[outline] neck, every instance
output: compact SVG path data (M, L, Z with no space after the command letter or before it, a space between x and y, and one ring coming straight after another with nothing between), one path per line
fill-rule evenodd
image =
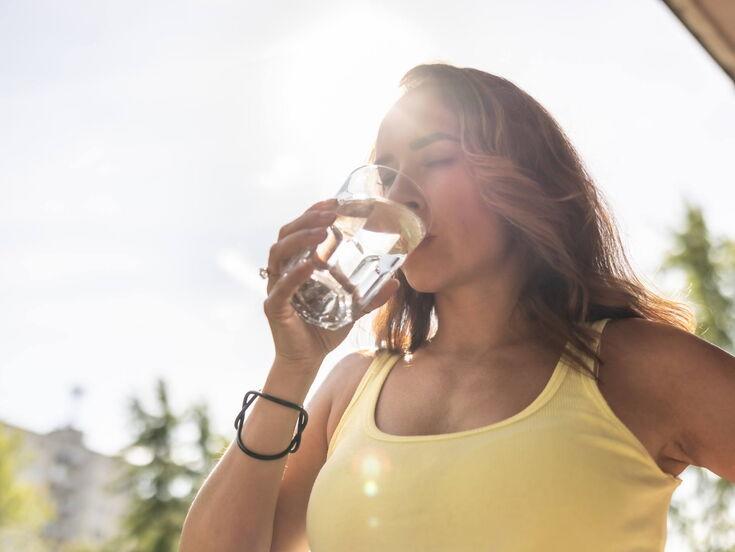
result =
M519 345L533 343L537 335L535 329L516 306L523 280L510 272L492 277L439 291L435 295L435 306L438 323L437 332L426 346L427 350L439 355L450 355L456 359L463 359L477 361L490 354Z

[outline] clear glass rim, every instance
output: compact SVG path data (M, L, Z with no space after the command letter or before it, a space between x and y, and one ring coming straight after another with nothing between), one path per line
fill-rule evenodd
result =
M414 186L419 187L415 180L411 177L405 172L395 168L386 165L371 163L368 163L361 165L351 171L346 180L347 183L354 174L359 171L370 167L381 168L386 169L395 173L402 175L408 179Z
M350 172L336 197L338 203L357 197L359 195L352 192L347 191L348 185L355 173L368 168L386 169L396 174L405 177L415 188L422 197L424 201L426 213L423 216L416 213L415 214L421 224L424 236L428 235L431 226L433 215L431 206L424 192L415 180L406 173L398 169L386 165L371 163L367 163L357 167ZM389 201L394 201L389 198L381 196L379 198ZM375 197L365 193L365 197Z

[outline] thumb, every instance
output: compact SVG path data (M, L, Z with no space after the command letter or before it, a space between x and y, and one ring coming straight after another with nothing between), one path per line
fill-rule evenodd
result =
M387 282L386 282L376 295L366 307L363 311L364 315L380 307L400 288L400 281L396 278L392 278Z

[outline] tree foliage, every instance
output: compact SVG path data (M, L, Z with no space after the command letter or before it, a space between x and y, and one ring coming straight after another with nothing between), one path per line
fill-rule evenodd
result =
M123 532L111 545L118 552L176 552L185 516L197 490L227 444L226 438L211 433L208 409L204 403L197 404L178 415L171 409L167 384L159 379L156 385L156 400L153 409L147 409L139 398L132 398L128 407L136 436L124 452L132 462L117 487L128 491L131 497L130 508L123 521ZM195 435L193 439L185 437L187 433Z
M44 525L53 518L54 512L53 504L46 489L24 481L19 476L19 467L30 461L30 453L23 448L23 436L18 432L0 425L0 550L12 550L45 551L47 544L41 536Z

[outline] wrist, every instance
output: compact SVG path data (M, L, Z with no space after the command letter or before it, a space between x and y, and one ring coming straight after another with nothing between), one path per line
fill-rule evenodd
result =
M320 365L310 364L285 362L275 359L262 391L297 404L303 404L306 397L314 381Z
M309 359L298 359L286 358L276 355L271 368L295 374L309 374L316 373L319 369L324 359L324 357Z

